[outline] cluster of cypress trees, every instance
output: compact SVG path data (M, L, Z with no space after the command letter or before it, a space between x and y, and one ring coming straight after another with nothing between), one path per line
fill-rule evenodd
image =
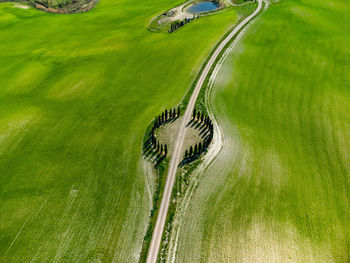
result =
M213 126L212 122L208 116L205 116L203 112L196 111L194 108L192 116L192 121L200 123L200 124L204 124L206 129L207 128L212 129L213 127Z
M171 109L168 111L167 109L161 114L157 117L155 119L152 129L152 133L158 128L163 125L167 122L175 119L179 117L180 115L180 107L178 107L176 111L176 108Z
M168 152L168 149L167 144L160 144L157 140L154 135L154 132L152 132L151 135L151 142L153 150L154 150L158 153L163 155L166 156Z
M158 153L163 155L166 156L168 152L168 149L167 144L160 144L157 140L155 136L155 130L160 127L166 123L175 119L179 117L180 115L180 107L176 108L167 109L155 118L151 131L149 135L150 135L149 139L146 141L150 143L153 150L154 152L154 150Z
M173 21L170 26L170 30L169 28L168 33L172 33L173 32L179 28L190 22L195 19L195 15L194 14L192 18L189 18L187 16L184 20L180 21L176 20L178 21Z
M202 152L206 151L211 142L213 137L214 127L212 122L208 116L205 116L203 112L196 111L196 109L194 109L192 117L192 121L201 124L206 134L202 142L200 142L193 147L192 146L188 149L186 149L185 153L184 160L188 160L200 155Z

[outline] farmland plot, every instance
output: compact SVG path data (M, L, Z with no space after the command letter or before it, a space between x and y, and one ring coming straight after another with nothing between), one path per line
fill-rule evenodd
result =
M350 29L348 25L350 9L350 4L345 1L330 0L322 1L307 0L293 1L283 0L271 5L267 11L251 26L246 35L233 49L221 67L212 87L213 91L211 102L224 135L223 149L216 160L203 177L182 222L182 226L177 247L176 262L348 262L350 258L350 139Z

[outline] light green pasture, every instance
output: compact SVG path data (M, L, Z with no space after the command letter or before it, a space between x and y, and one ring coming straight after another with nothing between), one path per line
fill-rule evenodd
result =
M350 5L348 1L328 0L323 1L309 0L281 0L274 4L254 23L245 36L231 52L222 66L213 87L212 106L224 133L224 143L222 151L213 165L206 173L197 190L184 220L178 246L177 262L350 262L350 138Z

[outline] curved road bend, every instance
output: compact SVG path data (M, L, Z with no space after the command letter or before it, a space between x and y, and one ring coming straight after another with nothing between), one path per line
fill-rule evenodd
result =
M179 162L183 152L183 140L184 142L186 124L190 121L197 97L204 82L212 66L219 55L227 44L237 33L241 29L255 17L260 11L262 7L262 0L258 0L258 7L251 15L246 18L236 27L232 31L220 44L213 53L201 74L191 96L185 112L182 124L179 129L170 161L166 184L157 219L148 253L146 263L156 263L158 255L166 219L172 191Z

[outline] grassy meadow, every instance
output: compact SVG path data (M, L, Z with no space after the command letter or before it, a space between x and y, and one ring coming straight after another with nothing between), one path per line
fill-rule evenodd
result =
M96 7L88 12L74 15L57 15L30 9L17 8L14 3L0 3L0 10L0 262L137 262L148 222L150 203L141 156L142 140L146 127L156 114L179 103L211 49L220 38L238 20L234 10L199 19L172 34L148 32L147 27L152 18L181 2L166 0L146 1L101 0Z
M233 49L223 64L213 85L212 105L224 135L223 150L203 178L192 200L183 222L178 244L176 262L350 262L350 62L350 2L337 0L281 0L271 5L249 29L246 35Z

